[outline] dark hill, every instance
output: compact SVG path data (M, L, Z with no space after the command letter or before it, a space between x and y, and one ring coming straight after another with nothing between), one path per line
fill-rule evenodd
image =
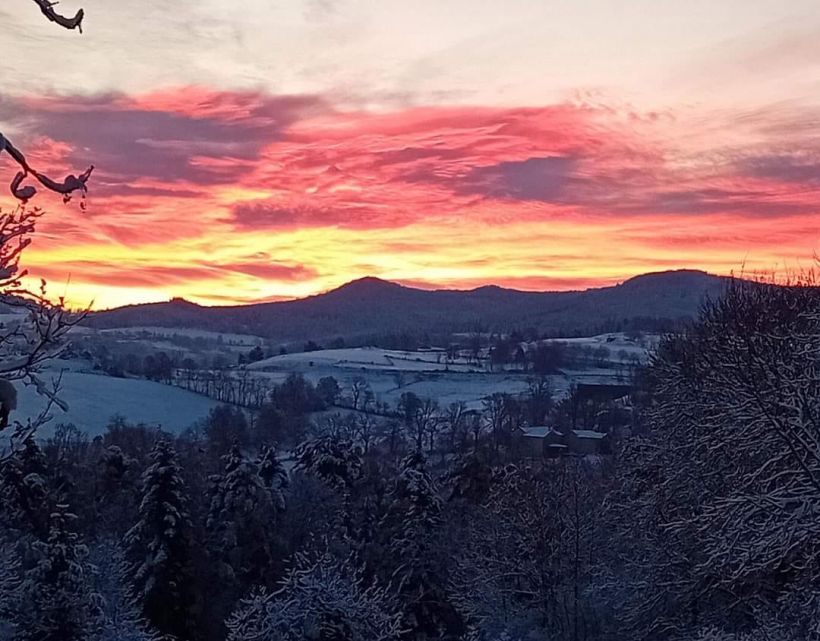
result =
M94 313L85 321L87 325L100 328L139 326L162 326L257 334L280 342L311 340L322 341L336 337L359 338L405 333L416 335L475 331L508 331L514 329L536 328L539 332L557 335L580 335L661 321L676 321L695 316L705 296L718 296L728 280L697 271L683 270L648 274L632 278L616 286L568 292L527 292L490 286L468 291L452 290L421 290L374 278L360 279L328 292L299 300L227 307L204 307L179 299L168 302L130 306Z

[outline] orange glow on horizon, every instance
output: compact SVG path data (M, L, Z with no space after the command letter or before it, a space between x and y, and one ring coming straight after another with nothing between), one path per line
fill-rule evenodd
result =
M788 118L805 120L805 114L761 113L738 124L730 114L681 112L663 116L595 105L567 103L529 108L424 107L373 113L340 110L319 99L181 88L176 91L89 101L65 96L9 101L10 122L38 165L58 175L92 160L98 165L85 211L41 193L36 204L48 210L23 261L33 277L48 279L52 296L65 295L71 306L101 308L181 297L203 304L222 305L305 297L367 275L423 287L472 288L491 283L526 290L564 290L609 285L644 272L689 268L722 274L812 266L819 234L820 184L811 172L812 155L800 147L802 138L790 134Z

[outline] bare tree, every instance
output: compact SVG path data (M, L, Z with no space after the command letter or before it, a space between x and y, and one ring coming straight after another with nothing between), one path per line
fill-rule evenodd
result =
M648 412L648 433L630 443L620 460L621 487L610 501L622 544L617 586L634 585L630 598L618 599L622 617L651 639L672 632L680 634L697 626L737 627L739 621L750 628L778 621L800 628L786 638L816 638L820 631L820 562L820 405L820 322L818 288L733 283L719 300L706 306L698 324L661 342L649 368L653 399Z
M355 376L351 381L351 386L352 406L354 410L359 410L359 401L362 396L369 387L368 383L362 376Z
M22 152L0 131L0 154L4 151L18 164L19 170L11 181L10 188L13 196L23 203L28 202L37 192L36 186L30 184L24 185L24 181L29 177L33 178L44 187L62 195L66 201L78 190L84 195L87 189L86 184L94 168L92 165L79 175L69 174L61 182L54 180L31 166ZM33 0L39 7L42 13L51 21L67 29L77 29L81 32L84 13L81 8L74 17L69 18L57 13L54 6L58 3L50 0Z
M30 244L36 221L43 214L39 208L26 208L25 204L38 192L32 184L24 184L27 178L32 178L46 188L62 195L67 202L75 191L80 191L84 196L93 165L78 176L70 174L61 182L54 180L31 166L24 155L7 137L0 133L0 154L5 151L20 168L11 182L11 192L22 204L12 212L0 211L0 301L20 311L14 320L7 322L0 332L0 378L9 381L19 381L32 386L48 400L39 417L24 424L16 421L12 441L23 441L48 419L50 411L55 404L65 408L65 404L57 397L59 377L47 383L39 374L40 366L63 350L65 334L81 317L67 312L62 299L54 303L47 298L44 280L36 293L23 286L22 280L28 273L19 266L22 253ZM57 3L49 0L33 0L46 18L66 29L81 29L84 14L81 9L71 18L58 14L54 8Z
M501 639L547 638L563 641L579 641L590 638L592 606L586 595L591 578L589 564L594 544L594 525L598 499L591 489L599 484L596 473L579 459L565 459L540 470L509 465L495 469L487 498L470 507L462 526L453 530L453 554L450 584L454 599L466 616L475 640L486 641Z
M371 446L374 438L377 425L372 415L368 413L364 413L354 416L354 420L353 427L357 443L361 445L365 454L369 452Z

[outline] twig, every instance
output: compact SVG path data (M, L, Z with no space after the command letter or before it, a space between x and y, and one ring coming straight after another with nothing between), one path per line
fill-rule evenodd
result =
M70 30L77 29L82 33L82 22L84 17L84 13L83 9L79 9L73 18L69 18L58 13L53 8L59 2L50 0L34 0L46 18L62 27Z
M23 180L30 174L45 187L50 190L63 195L67 201L73 192L80 190L84 195L87 190L86 183L94 169L93 164L84 172L78 176L69 173L62 182L58 182L39 172L30 166L23 153L12 144L10 140L0 133L0 153L5 151L21 168L12 181L10 186L12 194L24 204L38 192L33 185L22 185Z

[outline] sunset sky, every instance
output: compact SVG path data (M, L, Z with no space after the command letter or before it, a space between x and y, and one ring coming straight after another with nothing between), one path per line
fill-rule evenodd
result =
M0 130L26 151L33 163L59 177L95 163L86 210L41 193L35 203L47 210L24 261L31 274L48 279L52 295L66 295L72 304L102 307L180 297L211 305L304 297L368 274L423 287L471 288L490 283L522 289L568 289L615 283L642 272L688 267L719 273L812 267L820 235L820 11L817 0L565 0L370 0L62 0L61 12L87 11L83 36L46 22L31 0L5 0L2 4ZM0 184L10 181L16 169L6 155L0 157ZM4 187L0 200L4 211L16 205Z

